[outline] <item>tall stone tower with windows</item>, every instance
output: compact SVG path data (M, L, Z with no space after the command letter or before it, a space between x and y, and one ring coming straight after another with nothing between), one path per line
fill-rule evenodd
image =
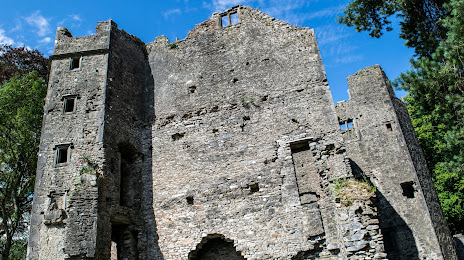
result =
M144 42L118 29L113 21L98 23L96 35L74 38L66 28L58 28L54 53L51 57L51 70L45 110L36 187L34 198L28 254L28 259L110 259L111 241L119 246L121 251L130 253L121 253L121 257L146 259L143 249L131 250L138 242L151 239L138 234L151 228L146 225L154 217L150 192L151 188L151 128L150 123L153 119L153 87Z
M352 99L334 106L313 29L294 27L249 7L236 6L212 17L194 28L185 39L171 43L163 36L148 44L121 30L111 21L98 23L96 35L74 38L66 28L58 28L46 102L28 249L28 259L380 259L456 259L456 255L419 147L403 104L394 95L380 67L373 65L348 78Z

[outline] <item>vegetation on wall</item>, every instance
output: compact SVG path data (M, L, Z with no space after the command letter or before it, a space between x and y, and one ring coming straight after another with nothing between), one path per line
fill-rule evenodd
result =
M353 26L359 31L368 31L372 37L380 37L384 30L391 30L391 16L396 15L400 20L401 31L400 38L406 40L406 46L414 48L416 56L411 59L411 69L403 73L393 82L397 87L409 91L405 99L417 135L426 157L445 216L453 233L464 233L464 95L464 59L463 55L464 47L464 0L440 0L436 1L426 0L399 1L395 0L354 0L346 6L343 15L339 17L338 21L349 26Z

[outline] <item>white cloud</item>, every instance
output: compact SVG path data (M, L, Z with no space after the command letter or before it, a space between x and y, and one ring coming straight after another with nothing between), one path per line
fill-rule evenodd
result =
M337 42L341 40L350 36L350 33L346 31L348 30L342 25L325 25L327 26L323 26L314 28L317 37L318 43L318 44L322 46Z
M44 17L40 14L40 11L35 12L29 16L24 18L28 24L38 29L37 34L41 37L42 37L50 33L50 29L49 20Z
M349 55L347 56L341 57L336 59L335 62L335 63L340 64L347 64L360 61L364 59L364 56L362 55Z
M38 41L41 43L47 43L51 42L51 38L50 37L46 37Z
M6 32L2 29L0 29L0 45L13 45L15 43L13 39L9 37L4 34Z
M344 8L343 4L342 5L336 6L325 9L315 12L309 14L304 17L309 20L319 18L330 18L338 16L342 11Z
M182 11L179 9L170 9L163 13L165 19L168 19L170 16L178 14L182 14Z
M76 14L72 14L68 15L63 19L57 22L57 26L62 27L73 28L80 27L83 20L80 15Z
M243 4L246 2L248 2L245 0L213 0L212 3L203 2L203 6L204 6L215 11L223 11L231 7L238 5ZM253 1L248 1L249 2L255 2Z
M78 22L82 21L82 20L79 15L75 14L73 14L69 15L70 18L75 21L80 21Z

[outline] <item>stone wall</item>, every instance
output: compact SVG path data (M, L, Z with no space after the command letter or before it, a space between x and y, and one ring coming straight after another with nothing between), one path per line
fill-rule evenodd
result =
M450 243L442 241L438 236L451 237L446 233L434 229L434 223L440 223L441 228L447 229L440 209L432 205L437 202L429 199L436 192L431 185L424 186L422 178L431 181L421 152L411 153L410 146L420 150L416 138L404 106L399 107L399 100L394 97L393 91L380 67L376 65L362 70L348 78L350 98L349 102L341 102L337 104L340 124L352 121L352 127L343 131L348 156L359 172L368 176L378 189L377 195L378 201L380 226L387 241L385 245L389 259L453 259L454 251ZM429 210L435 211L433 216L429 215ZM441 249L439 244L448 245Z
M108 46L109 23L100 23L98 33L93 36L79 38L79 49L86 50L77 54L68 49L68 45L73 45L74 38L63 28L58 29L54 55L50 56L51 64L48 90L44 110L44 117L32 214L28 253L28 259L62 259L70 257L94 257L96 252L97 228L97 204L98 196L97 177L102 173L101 168L104 159L103 132L105 99L104 95L106 83L108 52L92 52L94 47ZM79 61L79 68L71 69L72 58ZM61 161L57 161L59 151L64 157ZM67 109L64 104L70 101Z
M336 178L347 177L350 172L345 163L341 137L337 131L338 123L313 31L306 28L295 28L251 8L238 8L227 11L238 13L240 23L222 29L219 21L225 13L213 15L211 19L195 27L186 39L172 44L162 37L148 45L150 63L155 84L155 108L156 120L153 126L153 156L154 206L160 240L160 247L165 259L185 259L207 235L220 234L231 240L246 259L287 259L301 255L316 254L335 258L343 248L337 226L333 220L336 206L330 191L322 189L322 178L327 179L327 185ZM291 152L293 147L302 144L307 147L306 151ZM333 175L329 177L319 175L329 172Z
M214 15L190 31L186 39L171 43L163 36L146 45L137 38L121 30L111 21L98 23L96 35L74 38L66 28L58 28L46 103L27 259L369 259L453 259L453 251L443 256L439 247L448 248L448 235L441 214L433 214L429 193L428 178L404 108L399 105L379 66L367 68L348 78L352 100L334 106L313 29L294 27L249 7L238 6Z

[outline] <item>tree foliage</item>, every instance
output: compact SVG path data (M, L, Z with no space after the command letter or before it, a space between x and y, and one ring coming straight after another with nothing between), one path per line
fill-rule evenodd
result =
M1 243L2 259L7 259L13 242L13 237L24 225L23 214L29 211L34 187L38 147L40 140L40 135L46 86L44 79L40 78L37 72L32 72L21 77L17 75L5 82L0 88L0 216L1 226L0 235L6 237L5 242Z
M399 18L401 29L400 38L406 40L406 46L414 48L417 55L422 56L430 56L438 46L440 41L446 37L446 30L439 21L441 17L446 16L449 12L444 6L450 0L353 0L348 4L343 12L343 15L338 18L338 22L345 24L348 26L354 26L357 31L365 31L369 32L370 36L378 38L383 35L383 30L392 31L392 16Z
M0 48L0 84L18 74L22 76L36 70L38 76L46 80L48 76L48 59L44 57L42 53L37 50L31 50L25 47L14 47L7 45L2 45Z
M406 45L415 48L417 59L411 59L411 69L403 73L394 82L397 87L409 91L405 99L411 118L431 172L445 216L453 233L464 233L464 82L463 78L464 68L464 0L439 0L435 1L427 0L397 0L354 0L348 5L339 21L360 30L369 31L372 37L381 37L383 29L391 30L391 22L387 19L395 13L400 19L401 31L400 37L406 40Z

